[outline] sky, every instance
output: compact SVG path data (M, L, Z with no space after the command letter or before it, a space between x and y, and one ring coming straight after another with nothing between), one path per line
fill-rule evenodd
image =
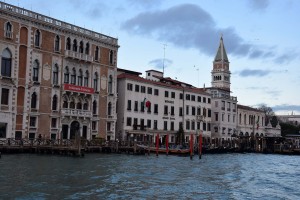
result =
M118 68L141 72L145 75L145 71L152 69L164 72L165 76L200 87L211 87L211 72L221 35L223 39L230 63L231 79L231 95L238 97L238 103L246 106L257 107L264 105L271 107L276 114L300 114L300 28L299 24L300 18L300 1L296 0L164 0L55 0L48 1L41 0L9 0L8 3L104 34L117 38L120 46L118 53Z

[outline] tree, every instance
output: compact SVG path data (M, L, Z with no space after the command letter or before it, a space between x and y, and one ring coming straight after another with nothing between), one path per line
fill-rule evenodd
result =
M264 112L265 114L265 124L268 124L270 120L272 127L276 127L277 123L278 125L278 120L274 112L271 107L268 107L264 104L262 104L258 109Z

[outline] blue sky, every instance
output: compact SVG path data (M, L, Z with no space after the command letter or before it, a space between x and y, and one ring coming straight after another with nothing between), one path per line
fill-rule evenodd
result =
M49 1L33 0L11 0L6 2L76 25L118 38L120 47L118 57L118 67L135 71L144 72L149 69L162 70L164 53L165 54L164 69L166 77L176 78L181 81L189 83L195 86L211 86L211 78L212 62L219 44L219 38L222 33L230 64L232 96L237 96L240 104L256 107L262 104L272 107L277 114L300 114L300 28L299 24L300 16L300 1L296 0L160 0L114 0L110 1L102 0L53 0Z

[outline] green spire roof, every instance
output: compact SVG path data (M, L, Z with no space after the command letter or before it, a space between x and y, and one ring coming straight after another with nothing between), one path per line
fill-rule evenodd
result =
M220 39L220 44L216 55L214 61L216 62L220 61L224 61L229 62L228 59L226 51L224 45L222 35Z

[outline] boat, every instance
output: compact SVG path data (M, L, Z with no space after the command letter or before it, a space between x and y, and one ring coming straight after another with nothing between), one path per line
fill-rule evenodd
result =
M147 151L154 152L156 153L157 152L161 154L167 154L167 149L161 147L157 149L157 148L152 146L148 147L150 146L141 145L137 145L137 147L141 148ZM173 148L169 148L168 150L168 154L173 155L187 155L191 152L190 151L189 149Z

